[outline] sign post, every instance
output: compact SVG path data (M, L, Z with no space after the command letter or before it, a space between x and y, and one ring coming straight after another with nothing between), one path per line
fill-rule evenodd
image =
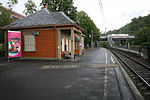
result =
M21 57L21 32L19 31L8 31L8 61L9 63L9 58L20 57Z

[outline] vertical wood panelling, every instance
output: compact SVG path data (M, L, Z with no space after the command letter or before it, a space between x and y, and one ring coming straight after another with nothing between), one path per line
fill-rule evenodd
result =
M22 47L23 47L22 49L23 53L23 57L45 57L56 58L57 56L57 47L56 49L57 43L57 34L54 33L56 33L55 30L39 30L39 34L40 35L36 36L36 51L34 52L24 52L24 40L22 36L22 38L23 42L22 40Z

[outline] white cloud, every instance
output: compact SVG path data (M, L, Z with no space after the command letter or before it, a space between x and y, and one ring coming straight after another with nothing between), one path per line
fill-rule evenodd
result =
M103 5L104 14L105 18L105 20L107 31L110 30L117 29L130 22L132 18L140 16L144 16L149 14L150 12L150 0L101 0ZM99 3L98 0L72 0L74 1L74 5L76 6L78 11L84 10L93 20L97 26L97 27L101 29L101 31L104 31L106 29L103 26L103 21L101 16ZM24 4L29 0L18 0L18 3L13 10L22 14L23 14L24 6ZM42 1L43 0L33 0L36 4L39 9L41 8L39 6ZM6 3L7 0L3 0L1 1Z
M148 0L101 0L103 5L104 14L105 18L105 20L107 31L110 30L117 29L121 27L127 23L129 23L131 19L135 17L142 16L149 14L150 6L150 1ZM104 28L102 22L103 22L102 19L100 11L100 6L99 8L98 0L74 0L75 4L75 6L77 6L79 11L82 10L83 10L89 14L89 15L100 29L103 31L104 31Z
M13 10L24 15L25 15L23 12L25 8L25 5L24 4L29 0L18 0L18 4L16 4L13 8ZM33 0L38 8L39 9L41 8L39 7L41 2L43 1L41 0ZM3 0L0 2L2 2L4 6L8 5L6 4L8 0Z

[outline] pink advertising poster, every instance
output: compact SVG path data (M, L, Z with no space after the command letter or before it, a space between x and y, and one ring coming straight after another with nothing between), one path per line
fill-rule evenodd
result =
M21 32L19 31L8 31L8 56L9 58L16 57L21 57Z

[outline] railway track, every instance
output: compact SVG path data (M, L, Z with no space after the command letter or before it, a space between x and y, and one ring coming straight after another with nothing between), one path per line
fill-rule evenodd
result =
M150 66L147 65L141 62L140 63L138 59L138 61L132 57L128 54L126 54L123 52L119 50L113 49L109 49L117 58L124 68L134 83L140 92L143 96L145 100L150 100Z

